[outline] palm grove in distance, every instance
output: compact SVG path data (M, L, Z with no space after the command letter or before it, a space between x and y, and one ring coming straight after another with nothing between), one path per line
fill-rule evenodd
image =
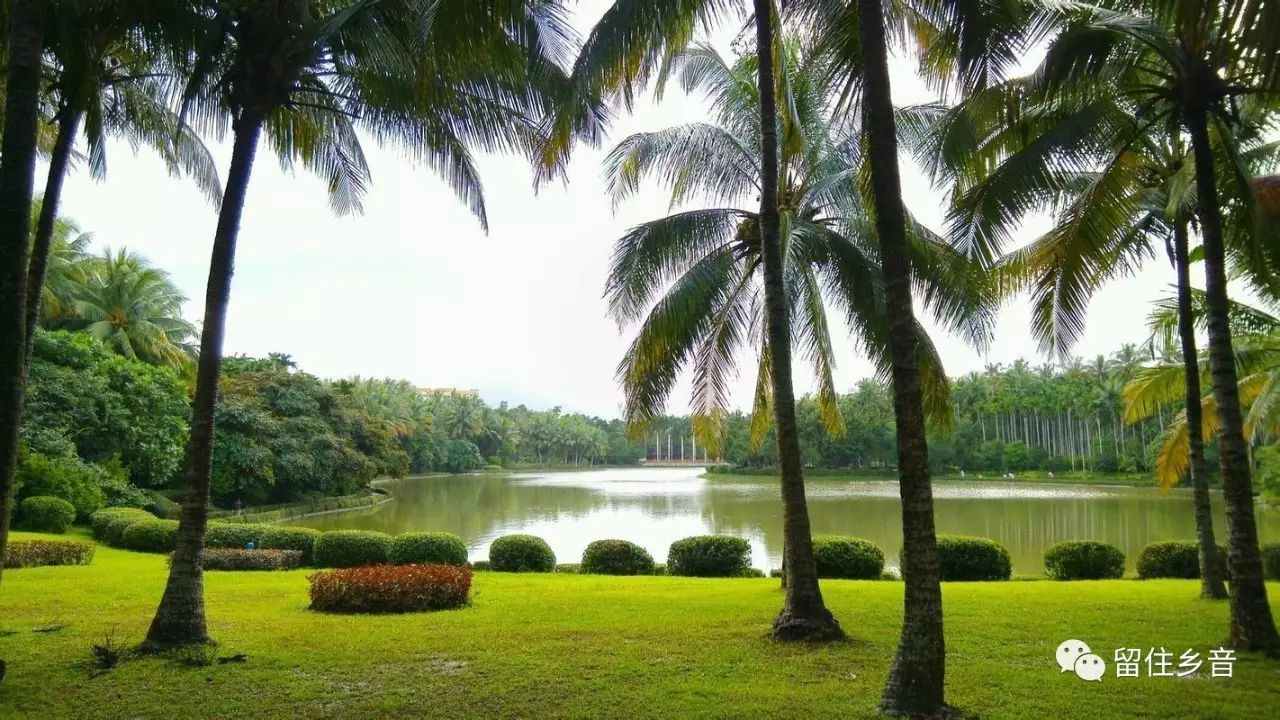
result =
M816 716L1270 716L1280 645L1273 614L1280 549L1260 542L1256 512L1280 492L1280 278L1280 2L903 2L820 0L614 0L582 35L573 28L573 4L556 0L237 0L172 2L9 0L3 11L3 136L0 152L0 508L1 706L22 716ZM617 367L622 419L487 404L468 392L421 391L405 380L315 378L286 356L223 356L239 226L256 158L271 153L322 178L335 214L359 213L371 179L360 145L384 144L444 180L485 229L489 213L474 155L491 152L526 157L538 184L559 180L576 147L608 145L603 186L617 204L649 182L670 190L673 210L619 236L603 291L609 314L632 340ZM749 577L745 540L720 535L676 541L663 567L638 545L604 538L569 568L538 537L499 537L481 562L453 535L307 531L288 524L299 513L370 508L388 500L369 483L388 476L671 461L676 437L729 471L780 479L781 581ZM1194 540L1142 554L1143 583L1123 579L1125 557L1102 543L1069 543L1046 551L1045 568L1054 580L1108 579L1085 583L941 584L946 580L1009 579L1008 552L990 540L936 536L933 477L977 474L1184 485L1193 498ZM163 270L129 250L96 251L58 201L69 172L103 174L120 143L148 146L217 207L203 318L182 317L183 296ZM1239 660L1232 678L1201 674L1199 682L1060 679L1061 641L1091 632L1101 642L1187 645ZM812 536L804 474L896 477L903 530L899 548ZM1091 361L1072 358L1093 293L1148 263L1166 263L1176 290L1132 336L1150 339ZM1042 358L951 379L920 317L987 349L1000 306L1016 296L1029 303ZM610 123L640 96L670 85L706 98L703 122L609 139ZM921 165L949 203L943 227L921 224L903 203L899 162ZM912 58L940 101L901 108L891 103L890 53ZM833 378L833 334L848 334L880 375L842 394ZM747 412L737 410L728 385L741 368L759 378ZM1053 228L1024 245L1014 231L1030 213L1050 213ZM680 378L693 381L688 417L665 414ZM795 397L793 363L812 371L817 392ZM1013 640L1001 618L1041 616ZM897 573L880 582L886 554L900 550ZM231 157L214 159L204 143L226 139ZM501 572L558 570L530 581ZM1033 50L1044 57L1025 75L1018 67ZM709 40L735 32L730 53ZM741 577L692 582L660 575Z

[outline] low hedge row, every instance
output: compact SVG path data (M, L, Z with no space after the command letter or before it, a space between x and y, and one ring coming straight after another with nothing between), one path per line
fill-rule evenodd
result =
M69 565L88 565L94 556L94 546L90 543L67 540L11 540L7 545L4 558L4 568L9 569Z
M202 567L207 571L261 571L295 569L301 566L302 552L294 550L257 549L211 548L204 550L201 555Z
M311 609L324 612L349 613L397 613L458 608L468 604L473 569L464 565L380 565L318 572L309 577Z

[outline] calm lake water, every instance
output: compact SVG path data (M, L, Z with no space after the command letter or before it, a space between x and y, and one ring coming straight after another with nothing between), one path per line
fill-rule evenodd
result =
M779 491L775 479L701 479L702 468L651 468L486 476L408 478L386 486L395 499L374 509L312 517L297 522L321 529L360 528L394 533L429 530L453 532L466 540L473 560L487 559L489 542L504 534L529 533L545 537L561 562L578 562L586 545L596 539L621 538L642 544L662 563L672 540L692 535L718 532L749 539L756 568L779 567L782 539ZM980 481L935 482L938 532L990 537L1004 544L1012 554L1015 574L1041 573L1043 549L1063 540L1092 539L1114 543L1125 551L1131 567L1138 551L1150 541L1194 538L1191 496L1184 490L1165 494L1154 488L1026 484ZM888 481L837 481L814 478L806 482L814 534L854 535L872 540L884 550L891 566L895 566L902 539L897 483ZM1258 520L1262 542L1280 540L1280 511L1259 509ZM1219 496L1214 495L1216 525L1220 542L1225 540L1225 523Z

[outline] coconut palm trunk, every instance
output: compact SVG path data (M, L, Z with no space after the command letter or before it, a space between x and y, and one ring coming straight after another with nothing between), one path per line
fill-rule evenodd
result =
M1174 259L1177 276L1178 320L1186 386L1186 416L1189 445L1189 473L1193 490L1193 499L1201 583L1200 594L1202 598L1222 599L1227 597L1222 560L1215 541L1202 430L1202 413L1199 369L1191 297L1188 230L1186 218L1178 218L1174 228Z
M1217 438L1228 530L1227 554L1230 589L1230 643L1238 649L1280 652L1280 638L1275 627L1264 584L1255 516L1248 450L1244 434L1232 340L1228 319L1228 297L1221 215L1217 195L1214 158L1207 126L1207 111L1193 110L1185 116L1194 151L1198 202L1204 252L1206 308L1212 387L1218 414Z
M889 326L903 532L902 574L905 582L904 621L900 640L882 697L881 710L893 714L934 715L944 710L945 654L942 607L931 482L926 441L905 222L898 165L896 131L887 59L885 20L880 0L859 0L859 30L863 68L862 99L875 205L876 229L879 237Z
M766 315L767 352L771 353L771 374L775 429L783 506L785 587L783 608L774 622L774 635L777 639L814 641L838 639L844 636L838 623L825 606L818 581L805 493L792 384L790 322L783 281L784 271L779 225L778 188L779 183L777 122L773 49L773 23L772 0L754 0L757 43L762 156L760 228Z
M10 7L10 39L5 94L5 112L3 137L0 141L0 574L8 542L17 460L18 436L24 401L26 378L25 304L29 229L37 143L44 4L35 0L16 0Z
M79 108L68 106L59 114L57 134L50 158L50 165L27 273L25 326L26 330L24 364L29 366L34 346L34 337L39 322L43 289L56 222L62 188L69 167L75 139L83 114Z
M263 115L246 111L235 121L232 158L214 239L207 288L191 423L183 470L187 493L182 503L175 549L165 590L142 647L151 651L209 641L205 616L202 567L200 559L208 518L211 479L214 414L218 390L226 314L234 265L235 246L254 158L264 119Z

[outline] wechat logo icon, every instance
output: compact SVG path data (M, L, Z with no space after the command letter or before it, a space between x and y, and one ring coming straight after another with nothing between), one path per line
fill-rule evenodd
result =
M1061 672L1073 672L1082 680L1099 682L1105 673L1106 665L1101 657L1093 653L1087 644L1077 639L1070 639L1061 643L1056 649L1056 659Z

